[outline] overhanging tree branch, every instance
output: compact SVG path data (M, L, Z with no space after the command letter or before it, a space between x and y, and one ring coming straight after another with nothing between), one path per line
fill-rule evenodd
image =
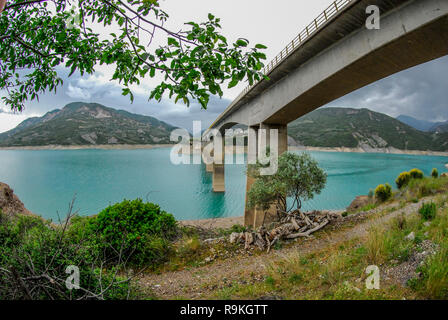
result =
M112 80L116 80L124 86L123 94L133 96L129 86L140 83L144 78L154 78L158 72L164 75L164 79L150 92L149 97L160 101L166 92L176 101L180 100L189 105L189 98L197 100L203 108L207 107L210 95L224 95L221 86L228 80L230 88L245 80L251 84L264 77L261 72L266 55L258 51L267 47L258 44L253 48L248 48L248 40L240 39L229 45L226 38L220 34L220 20L209 13L207 22L200 23L186 23L187 29L175 32L163 27L168 15L159 8L157 1L137 0L128 1L120 0L85 0L79 3L80 26L74 25L73 11L66 11L67 0L31 0L27 1L11 0L5 8L8 12L0 20L0 59L10 71L25 68L38 70L25 80L21 79L10 73L0 74L0 89L6 89L6 84L13 82L21 89L12 89L7 96L2 97L4 103L16 110L22 110L26 101L37 98L37 93L31 88L39 88L40 93L55 88L61 83L55 68L61 66L70 69L70 76L76 71L89 74L94 73L97 65L106 64L115 68ZM109 35L92 33L93 27L99 24L107 28L112 27L120 29L120 34L110 33ZM157 29L166 35L166 44L162 44L155 48L150 48ZM45 7L45 2L55 2L55 7L50 10ZM148 45L143 45L144 37L149 37Z

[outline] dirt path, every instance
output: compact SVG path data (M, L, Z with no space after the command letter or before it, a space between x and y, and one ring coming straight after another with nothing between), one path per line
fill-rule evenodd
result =
M333 231L326 229L321 231L318 238L302 239L284 249L271 251L270 253L263 253L256 255L243 255L224 260L219 260L205 266L160 274L149 274L142 276L139 280L140 284L149 289L159 298L166 299L175 298L196 299L206 296L212 290L229 286L234 282L245 283L263 280L266 273L266 268L270 263L286 257L292 253L306 254L317 252L331 245L366 236L369 229L373 224L384 223L403 213L407 215L417 212L423 201L428 201L429 197L416 203L407 204L404 208L396 210L375 219L365 219L352 227ZM370 211L363 217L369 217L381 211L398 206L400 204L394 203Z

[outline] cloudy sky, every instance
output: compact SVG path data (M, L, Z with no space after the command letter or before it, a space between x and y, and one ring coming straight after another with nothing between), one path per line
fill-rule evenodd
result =
M311 21L330 4L330 0L297 1L285 0L270 1L266 0L188 0L160 0L161 5L170 15L167 27L173 30L181 29L183 22L194 21L205 21L209 12L222 19L223 33L231 40L241 37L249 39L252 44L262 43L268 46L267 55L269 61ZM58 69L64 81L63 87L59 88L57 94L42 94L39 102L34 101L27 104L25 111L20 114L12 114L0 103L0 132L9 130L28 117L41 115L56 108L60 108L72 101L96 102L115 108L152 116L181 127L191 128L193 120L202 120L204 127L209 125L230 103L246 85L244 84L230 90L226 90L223 98L212 98L208 110L201 110L198 104L193 104L188 108L182 104L175 105L172 101L165 100L159 103L147 99L154 83L149 80L134 90L135 100L132 105L128 98L121 96L121 89L118 84L110 81L111 70L100 66L94 75L82 77L76 74L67 79L68 72L62 68ZM402 72L377 82L330 103L329 106L367 108L394 116L405 114L424 120L437 121L448 120L448 56Z

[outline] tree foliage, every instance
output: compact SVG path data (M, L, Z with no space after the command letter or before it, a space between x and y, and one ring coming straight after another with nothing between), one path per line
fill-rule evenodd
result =
M148 96L160 101L165 93L176 102L180 100L189 106L190 98L199 101L203 108L207 107L210 94L222 96L222 85L228 82L228 88L232 87L246 79L250 84L265 77L261 72L266 55L259 50L266 49L264 45L258 44L253 48L249 48L249 40L239 39L231 44L221 33L220 19L211 14L208 15L208 20L202 23L188 22L184 30L173 32L163 26L170 16L161 9L157 0L9 0L0 15L0 89L7 90L7 95L2 98L4 103L15 110L22 110L26 101L37 99L42 92L55 91L63 82L58 73L58 66L69 68L71 73L93 74L97 65L108 65L115 69L112 78L120 82L123 87L123 95L129 95L133 101L133 95L130 86L140 84L141 80L147 77L154 78L158 73L164 77ZM156 47L152 43L157 33L161 33L166 41L164 45Z
M381 184L376 187L375 191L375 195L376 199L382 202L384 202L391 198L392 196L392 186L391 188L390 184L387 183L385 184Z
M259 170L262 165L260 164L249 166L247 174L256 179L248 193L248 208L258 207L265 210L270 208L272 204L276 205L278 213L283 213L291 211L295 206L300 211L303 201L313 199L315 194L319 194L325 186L327 179L327 174L321 169L316 161L307 153L298 154L286 152L278 157L278 171L273 175L260 175ZM290 197L294 200L290 209L287 205L287 198Z

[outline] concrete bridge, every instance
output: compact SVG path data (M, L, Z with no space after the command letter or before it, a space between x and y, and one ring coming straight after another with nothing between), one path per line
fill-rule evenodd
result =
M217 119L204 134L205 138L209 137L212 129L218 129L221 133L237 124L243 124L255 130L264 129L279 129L279 154L287 150L287 124L292 121L334 100L369 84L398 72L443 56L448 54L448 0L337 0L295 38L263 71L271 80L263 80L245 89ZM366 8L370 5L377 5L381 10L380 30L370 30L366 28ZM207 169L213 172L213 188L215 192L224 192L224 164L215 164ZM245 209L245 225L258 226L263 219L264 213ZM248 149L255 152L260 138L258 134L249 136ZM249 177L247 183L247 191L253 182Z

